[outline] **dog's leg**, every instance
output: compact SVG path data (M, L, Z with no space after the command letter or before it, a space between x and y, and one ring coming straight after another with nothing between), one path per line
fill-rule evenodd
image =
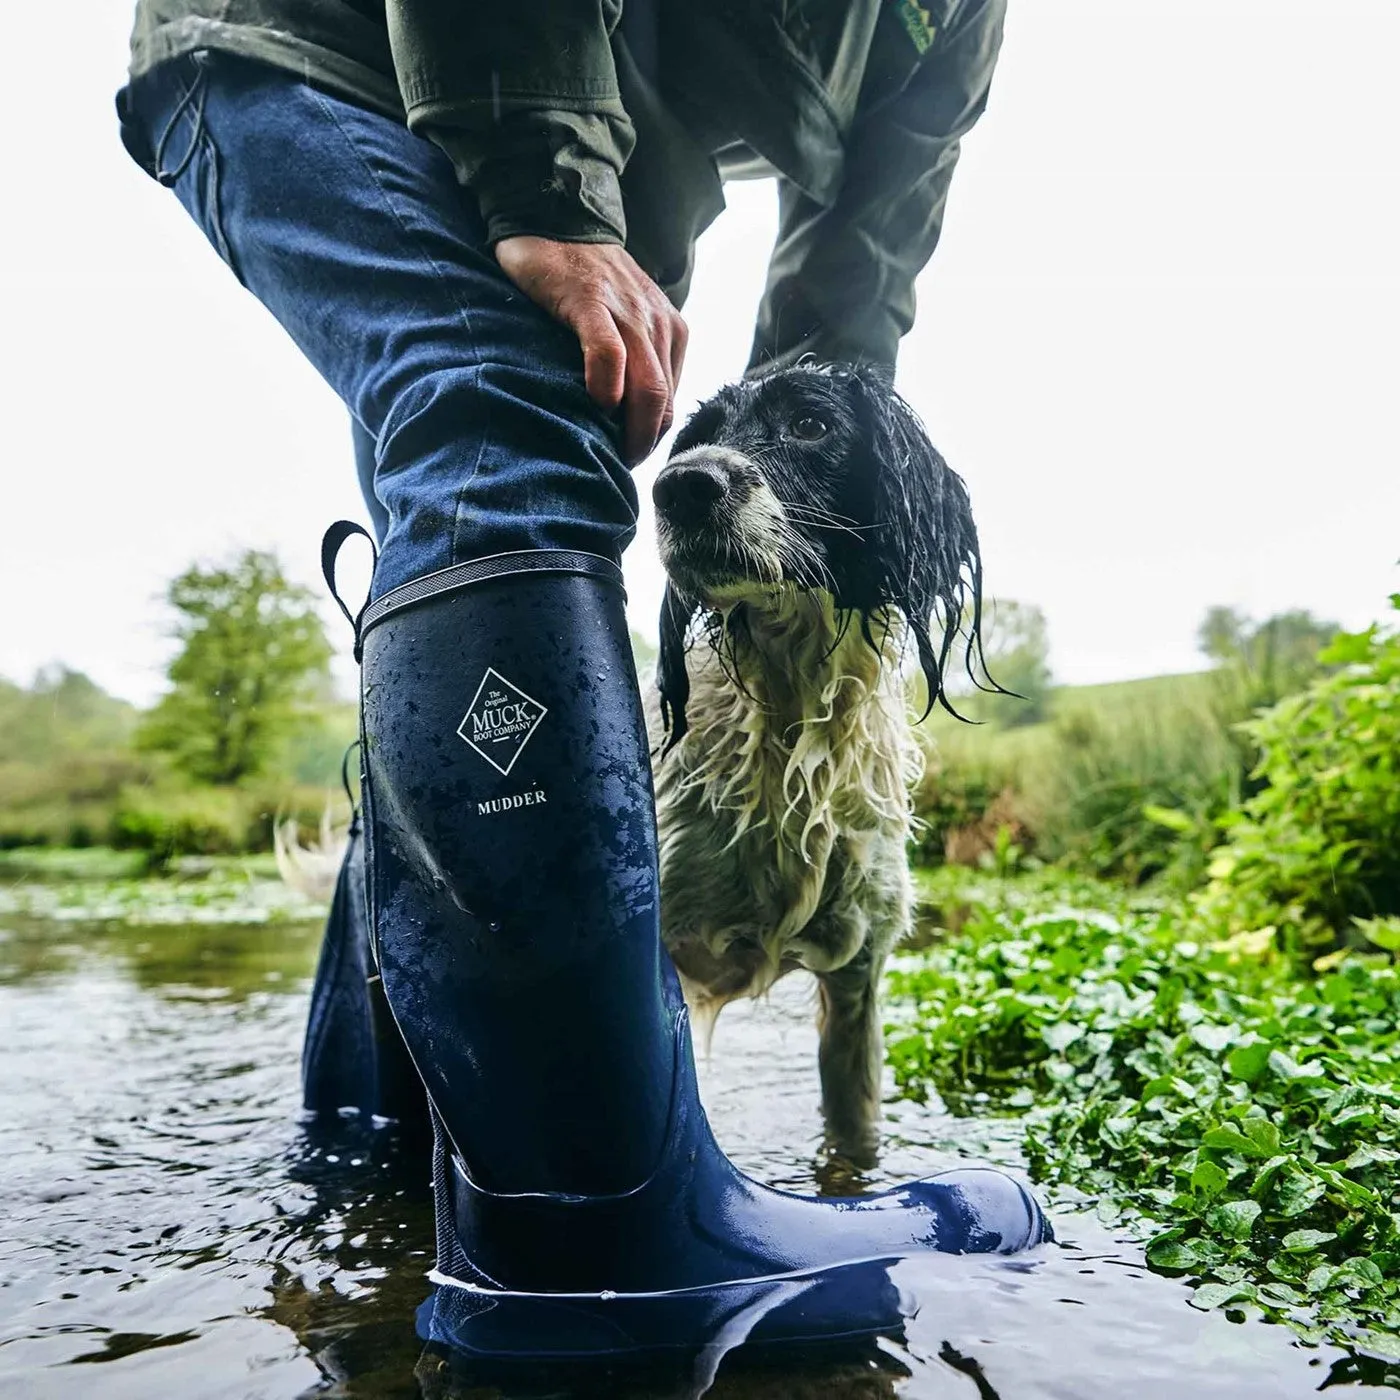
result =
M820 999L818 1025L820 1038L819 1061L823 1109L829 1144L858 1167L873 1166L878 1156L882 1073L884 1053L879 987L885 957L866 944L852 962L818 977Z

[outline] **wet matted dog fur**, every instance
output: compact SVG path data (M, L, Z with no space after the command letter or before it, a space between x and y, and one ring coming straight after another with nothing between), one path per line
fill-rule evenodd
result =
M869 1164L877 1147L883 1048L879 990L885 959L910 929L912 905L907 846L911 830L910 790L921 769L921 750L911 729L904 658L912 653L926 681L929 705L943 703L945 671L959 636L972 680L992 689L980 651L981 563L968 494L884 372L841 366L803 366L727 387L699 408L679 434L654 486L660 556L667 573L655 691L648 702L659 819L663 933L705 1044L722 1007L737 998L761 995L789 970L808 968L819 981L820 1079L829 1141L857 1164Z

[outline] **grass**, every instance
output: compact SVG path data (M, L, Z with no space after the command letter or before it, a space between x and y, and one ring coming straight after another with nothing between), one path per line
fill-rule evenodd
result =
M77 848L28 846L10 850L0 849L0 882L7 883L17 880L92 880L134 878L146 873L147 859L143 852L100 847Z
M1104 1214L1136 1225L1155 1269L1192 1279L1196 1306L1261 1313L1312 1340L1329 1339L1389 1360L1400 1358L1400 1231L1395 1163L1400 1160L1400 975L1389 956L1345 955L1319 978L1301 978L1258 937L1213 945L1198 941L1180 909L1118 888L1047 872L1009 882L951 869L921 876L923 895L955 929L892 971L890 1056L901 1091L916 1100L937 1093L955 1113L1019 1112L1026 1156L1039 1180L1087 1191Z
M1009 728L1004 721L1017 701L995 696L985 704L990 722L972 727L935 715L921 729L931 751L927 777L916 797L916 807L929 824L921 855L927 860L969 861L990 848L1000 827L1007 826L1016 842L1042 859L1063 862L1087 872L1137 882L1178 864L1183 886L1199 880L1213 835L1210 820L1237 800L1252 755L1233 725L1249 713L1249 701L1237 673L1221 670L1051 691L1047 720ZM1183 829L1201 836L1183 842Z
M144 853L93 848L84 850L37 849L0 852L0 913L65 923L95 923L149 927L164 925L275 924L324 918L325 906L297 894L278 879L274 857L270 854L238 857L184 857L174 861L161 879L146 876Z

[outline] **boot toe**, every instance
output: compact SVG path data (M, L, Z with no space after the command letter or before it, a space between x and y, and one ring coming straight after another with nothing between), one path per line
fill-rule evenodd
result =
M938 1221L935 1247L942 1253L1013 1253L1053 1240L1050 1224L1034 1195L1015 1178L998 1169L978 1167L951 1170L912 1184L905 1191L928 1206Z

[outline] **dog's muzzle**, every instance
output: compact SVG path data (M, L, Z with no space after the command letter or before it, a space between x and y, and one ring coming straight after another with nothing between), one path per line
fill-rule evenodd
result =
M685 529L703 526L710 522L723 507L731 493L730 476L721 465L701 459L672 462L658 474L653 486L653 499L659 514L668 524Z

